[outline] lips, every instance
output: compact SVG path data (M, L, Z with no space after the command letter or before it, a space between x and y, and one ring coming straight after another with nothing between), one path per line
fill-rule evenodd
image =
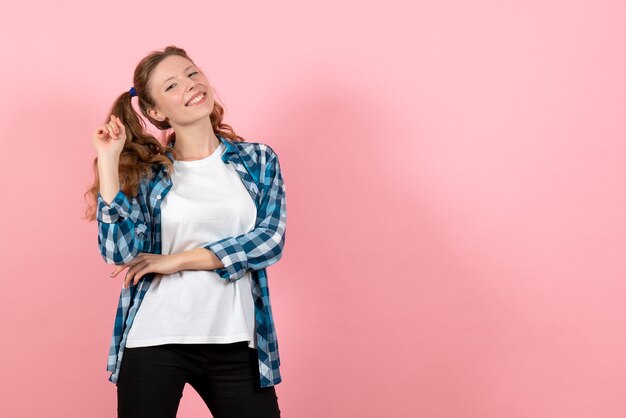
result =
M205 94L205 92L199 92L193 96L186 102L185 106L189 106L190 102L196 98Z

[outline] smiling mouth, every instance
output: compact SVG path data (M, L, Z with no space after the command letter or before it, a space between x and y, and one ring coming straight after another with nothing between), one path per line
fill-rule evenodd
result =
M196 105L205 101L206 99L206 93L202 93L194 98L195 99L190 100L185 106L191 106Z

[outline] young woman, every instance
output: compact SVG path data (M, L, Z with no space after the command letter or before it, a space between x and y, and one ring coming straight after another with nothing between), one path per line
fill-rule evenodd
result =
M104 125L97 128L92 138L97 155L94 161L95 182L88 192L96 204L88 209L88 217L98 222L98 242L101 254L107 263L116 265L112 277L127 269L119 300L107 367L111 373L109 380L117 385L118 417L175 417L185 384L189 383L203 399L214 417L280 417L275 385L281 382L279 353L271 307L266 268L281 259L285 238L286 216L285 189L277 154L266 144L245 141L222 121L224 109L217 101L207 78L181 48L169 46L162 51L155 51L140 61L135 70L133 87L117 98ZM162 139L164 144L149 134L131 104L135 95L142 115L158 129L174 131Z

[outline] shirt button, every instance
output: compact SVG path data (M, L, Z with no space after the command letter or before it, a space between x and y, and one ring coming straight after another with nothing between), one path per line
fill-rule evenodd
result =
M161 199L162 195L161 197L160 193L157 197L157 199Z

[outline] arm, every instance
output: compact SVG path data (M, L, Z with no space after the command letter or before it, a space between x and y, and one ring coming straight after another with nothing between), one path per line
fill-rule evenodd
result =
M178 267L178 271L183 270L212 270L225 267L220 260L213 252L207 251L203 248L196 248L194 249L180 252L176 254L178 261L177 263Z
M268 146L268 161L265 168L265 182L261 191L263 195L260 207L257 212L257 225L252 231L238 236L225 238L205 245L202 247L213 252L225 267L214 269L221 277L231 282L240 280L248 269L259 270L267 267L280 260L285 240L286 220L286 209L285 188L278 158L274 151Z
M96 218L98 222L98 243L101 254L107 264L123 264L133 259L142 248L147 227L144 222L142 208L136 198L132 198L132 203L120 189L119 172L120 155L126 140L126 129L119 118L111 114L111 122L99 128L93 138L97 153L97 166L99 178L99 188L96 205ZM146 208L145 213L149 213Z
M144 223L144 218L136 198L132 198L132 204L122 190L119 190L110 204L106 203L102 195L98 192L96 217L98 222L98 243L101 255L107 264L124 264L135 258L142 249L145 240L147 227Z

